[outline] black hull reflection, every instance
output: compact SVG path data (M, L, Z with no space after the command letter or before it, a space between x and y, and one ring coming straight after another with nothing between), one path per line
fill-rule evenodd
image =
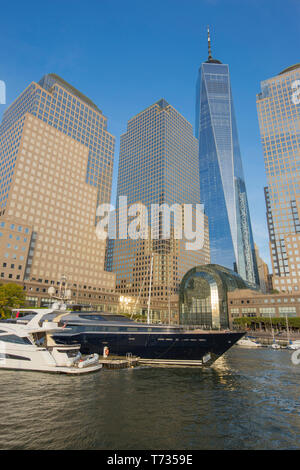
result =
M134 333L130 334L126 333L116 333L84 332L75 334L70 331L70 333L61 333L55 336L56 341L69 344L76 342L81 344L81 351L86 354L95 353L102 355L105 345L109 348L110 355L125 356L130 353L143 359L159 363L171 364L180 362L191 365L209 365L228 350L235 343L243 336L243 333L225 332L181 333L154 334Z

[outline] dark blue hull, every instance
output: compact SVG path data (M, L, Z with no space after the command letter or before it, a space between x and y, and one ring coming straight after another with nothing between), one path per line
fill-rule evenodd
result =
M194 365L211 364L243 336L243 333L227 332L194 332L174 333L162 334L134 333L130 334L126 333L84 332L75 334L65 332L55 335L55 340L61 342L69 344L73 342L81 343L81 351L86 354L95 353L102 355L104 347L107 346L111 355L124 356L128 353L139 357L147 362L174 364L180 363Z

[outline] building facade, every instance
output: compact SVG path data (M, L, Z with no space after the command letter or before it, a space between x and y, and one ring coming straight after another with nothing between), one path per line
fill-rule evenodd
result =
M229 73L229 67L218 60L212 58L209 39L209 56L207 61L201 64L198 76L196 92L196 114L195 133L199 141L199 162L201 199L204 205L209 224L211 262L225 266L236 271L246 280L255 285L259 283L252 231L238 138Z
M38 83L32 82L4 113L0 129L0 265L1 279L11 281L37 282L46 288L52 285L59 286L62 275L67 277L70 288L82 290L98 290L112 292L115 287L114 275L104 270L105 252L105 241L97 239L95 230L97 206L102 202L110 202L115 139L107 130L107 119L93 102L58 76L49 73Z
M286 294L266 294L252 290L246 290L237 290L228 293L228 307L230 326L232 326L235 318L246 317L300 317L300 295Z
M273 287L281 292L300 292L300 227L299 214L300 178L299 174L300 164L300 63L284 70L276 76L261 82L261 92L257 96L257 105L259 124L267 178L267 186L265 190L265 196L270 250L273 272Z
M272 277L269 272L269 269L267 263L261 258L258 247L255 243L255 249L259 279L260 290L264 293L270 292L273 290L272 281Z
M128 206L137 203L144 204L148 212L146 232L143 239L122 239L110 240L107 259L108 268L116 273L116 287L119 292L145 299L150 296L153 301L161 299L171 299L176 294L182 276L192 266L209 262L209 243L207 219L204 215L203 223L204 245L200 250L186 249L186 238L175 238L176 221L171 215L170 236L163 235L164 221L161 212L152 218L151 209L153 204L171 206L176 203L182 210L184 204L200 204L198 157L198 143L193 134L192 127L180 113L162 99L132 118L128 123L127 132L121 136L118 181L118 202L121 196L126 196ZM117 217L127 219L117 201ZM193 222L196 216L193 211ZM182 225L185 230L184 219Z

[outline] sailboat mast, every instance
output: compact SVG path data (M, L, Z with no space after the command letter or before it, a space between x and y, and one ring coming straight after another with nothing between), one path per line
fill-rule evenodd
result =
M288 319L287 314L285 314L286 318L287 335L287 339L289 344L291 343L290 338L290 334L289 330Z
M150 311L151 295L152 279L153 261L153 252L151 255L150 276L149 289L148 306L147 319L147 323L150 323Z
M270 316L271 330L272 334L273 342L275 342L274 335L273 327L272 323L271 314L268 316Z
M170 264L170 253L168 256L168 320L169 326L171 323L171 312L170 297L171 293L170 292L170 279L171 275Z

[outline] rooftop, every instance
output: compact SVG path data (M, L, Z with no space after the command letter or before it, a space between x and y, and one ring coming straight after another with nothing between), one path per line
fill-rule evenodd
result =
M102 112L96 105L96 104L85 95L78 90L62 78L56 74L52 73L50 73L46 75L51 78L69 92L73 94L84 102L91 107L102 114ZM43 76L42 81L44 78Z
M300 63L290 66L279 73L279 75L290 72L299 68L300 70Z

